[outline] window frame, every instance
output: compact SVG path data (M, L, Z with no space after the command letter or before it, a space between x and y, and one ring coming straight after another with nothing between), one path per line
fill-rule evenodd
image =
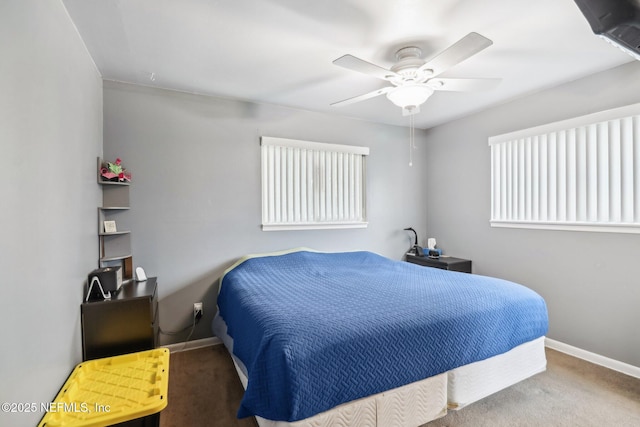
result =
M262 136L260 140L261 147L262 223L262 231L358 228L368 227L366 212L366 159L369 154L369 147L335 144Z
M491 150L491 227L499 227L628 233L640 233L640 103L626 106L491 137L487 140Z

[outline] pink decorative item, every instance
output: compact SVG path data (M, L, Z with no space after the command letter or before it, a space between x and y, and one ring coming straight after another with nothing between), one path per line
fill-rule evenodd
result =
M114 163L108 162L104 163L100 170L100 173L103 180L119 182L131 182L131 173L127 171L122 166L122 162L120 158L117 158Z

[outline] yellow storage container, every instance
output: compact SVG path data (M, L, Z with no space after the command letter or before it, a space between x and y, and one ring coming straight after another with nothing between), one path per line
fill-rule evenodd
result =
M94 427L107 426L157 413L166 407L167 403L169 368L169 350L164 347L146 351L87 361L77 365L50 406L49 410L38 425L38 427Z

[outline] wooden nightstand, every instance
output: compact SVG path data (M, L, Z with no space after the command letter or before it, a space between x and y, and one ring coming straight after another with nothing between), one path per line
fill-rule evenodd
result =
M452 257L429 258L428 256L421 257L408 253L407 252L406 257L407 262L424 266L442 269L446 270L463 272L468 273L472 273L472 261L470 260L463 259Z

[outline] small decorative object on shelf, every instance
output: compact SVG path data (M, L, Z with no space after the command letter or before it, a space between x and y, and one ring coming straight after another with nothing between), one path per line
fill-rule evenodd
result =
M106 162L101 165L100 172L101 178L106 181L125 182L131 182L131 173L126 170L122 165L121 159L118 157L114 163Z
M108 221L103 221L104 223L104 232L107 233L113 233L117 232L116 222L114 220L110 220Z

